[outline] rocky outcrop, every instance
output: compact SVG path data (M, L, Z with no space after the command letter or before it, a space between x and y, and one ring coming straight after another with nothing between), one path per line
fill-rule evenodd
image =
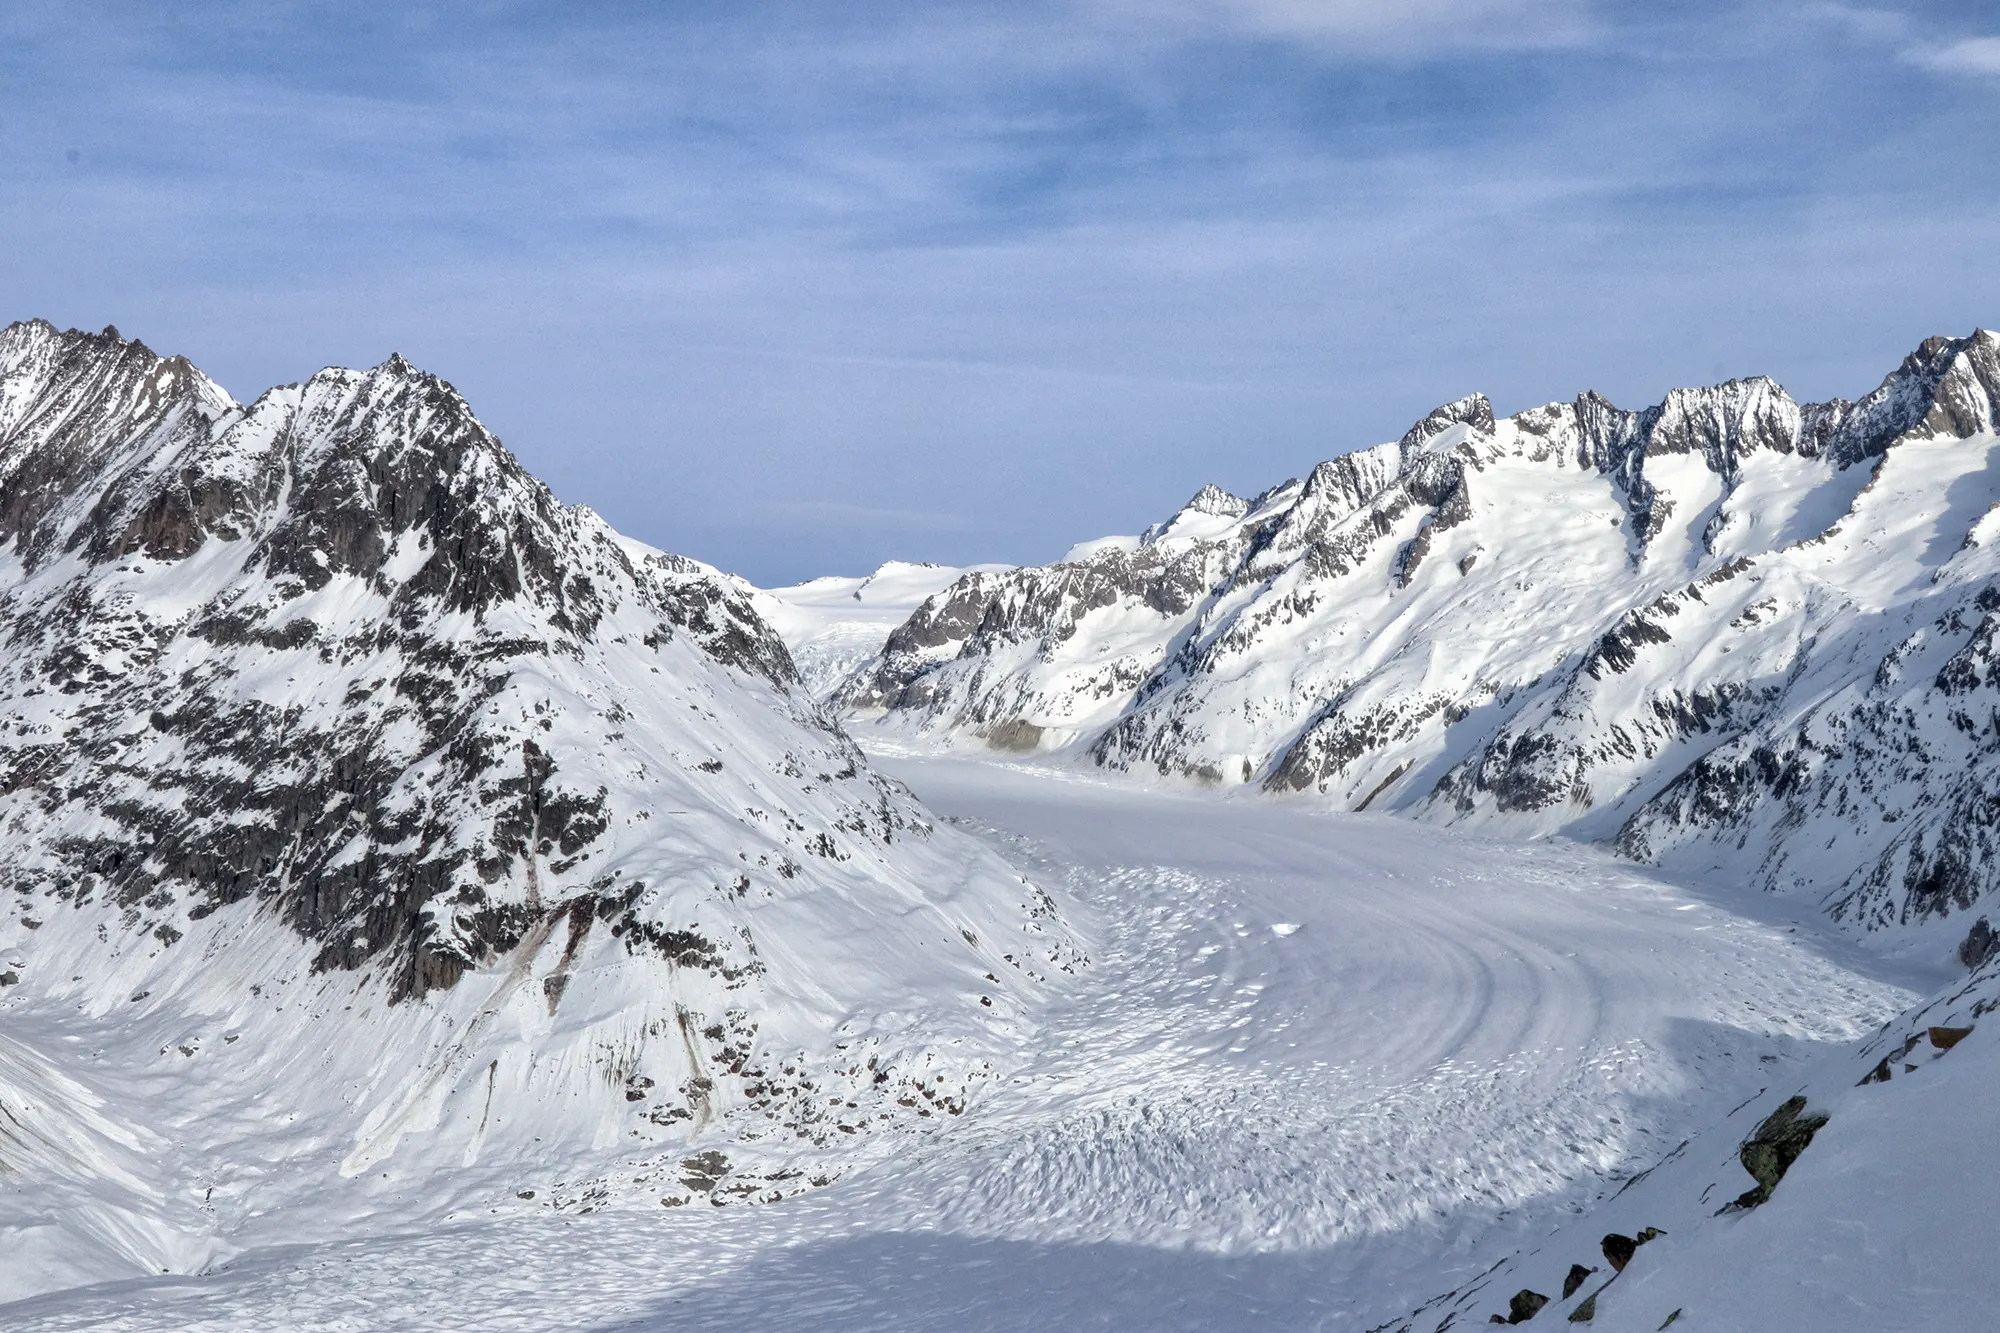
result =
M26 948L65 960L20 967L22 991L91 983L130 965L169 977L219 966L245 992L299 983L271 927L303 948L307 971L416 1010L474 976L525 981L534 1025L559 1017L581 1048L535 1096L606 1098L647 1132L686 1133L738 1111L820 1139L870 1120L863 1105L959 1104L1007 1044L989 998L1006 975L1026 1004L1049 974L1076 962L1051 903L881 775L799 686L789 654L738 589L697 563L622 538L588 510L562 505L490 434L450 385L395 356L368 371L330 369L241 406L186 362L121 338L25 323L0 331L0 908ZM830 1009L857 1025L876 1005L899 1009L900 1052L850 1034L836 1115L825 1112ZM934 994L956 993L947 1014L924 1014L903 972L925 946ZM908 1080L931 1042L960 1048L915 1095ZM769 1059L769 1046L820 1053ZM466 1060L471 1037L440 1048Z
M1779 1182L1829 1120L1827 1114L1807 1114L1807 1098L1795 1095L1783 1103L1757 1127L1752 1136L1743 1143L1738 1157L1757 1185L1736 1198L1730 1206L1736 1209L1754 1208L1766 1202Z
M1437 408L1395 442L1345 455L1247 501L1211 488L1140 537L1087 543L1062 564L962 580L919 609L840 703L858 723L926 735L1022 741L1108 769L1307 796L1334 806L1609 840L1634 857L1732 873L1780 891L1825 895L1828 911L1861 930L1927 929L2000 893L2000 732L1993 601L2000 596L2000 493L1988 465L2000 400L2000 337L1929 339L1870 394L1803 405L1766 377L1674 391L1655 406L1627 411L1592 393L1501 418L1477 394Z

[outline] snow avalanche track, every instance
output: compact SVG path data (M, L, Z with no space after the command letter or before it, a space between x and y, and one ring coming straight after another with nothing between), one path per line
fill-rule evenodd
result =
M1095 963L1049 1013L1037 1055L954 1124L857 1150L874 1160L832 1186L771 1206L470 1217L421 1235L374 1235L359 1217L343 1244L257 1250L204 1278L165 1278L70 1291L5 1309L9 1329L690 1329L1369 1328L1484 1266L1499 1247L1533 1239L1773 1080L1773 1072L1864 1034L1933 984L1771 914L1771 905L1695 894L1578 846L1500 844L1384 817L1328 816L1270 802L1177 796L989 763L889 755L881 760L936 811L989 841L1040 883L1059 888Z

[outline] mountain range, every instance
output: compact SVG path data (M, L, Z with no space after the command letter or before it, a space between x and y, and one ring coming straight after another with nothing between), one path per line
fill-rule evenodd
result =
M860 731L1062 758L1112 773L1228 788L1524 836L1561 835L1606 842L1639 861L1805 897L1888 948L1955 931L2000 888L2000 543L1995 425L2000 418L2000 337L1978 330L1964 338L1930 338L1859 400L1800 404L1767 377L1672 391L1656 406L1622 410L1594 392L1499 418L1480 394L1439 406L1396 441L1339 456L1249 499L1206 486L1172 517L1137 536L1085 542L1054 565L971 572L923 603L833 698Z
M1277 1254L1371 1199L1393 1261L1323 1291L1317 1254L1285 1281L1300 1322L1406 1310L1411 1270L1456 1287L1381 1329L1558 1318L1610 1328L1773 1326L1809 1307L1830 1326L1974 1326L1992 1304L1980 1260L2000 942L1991 925L2000 823L2000 337L1931 338L1859 400L1798 404L1770 379L1731 380L1631 412L1593 394L1502 417L1478 394L1251 498L1206 486L1165 522L1034 567L907 565L769 590L623 536L533 479L448 384L397 357L236 400L186 361L122 337L24 322L0 332L0 1302L42 1327L149 1326L190 1291L217 1302L214 1328L267 1320L273 1282L321 1319L352 1320L330 1242L389 1237L358 1263L444 1253L476 1275L526 1259L565 1276L614 1238L672 1305L708 1277L751 1306L880 1326L883 1258L971 1245L938 1289L949 1328L973 1308L955 1284L995 1264L978 1318L1003 1328L1050 1266L1088 1273L1089 1312L1135 1298L1145 1252L1195 1247L1182 1217L1229 1222L1218 1244ZM459 1279L415 1257L407 1290L358 1297L379 1325L429 1326ZM571 1321L567 1291L523 1283L517 1324ZM886 771L896 769L970 813L943 820ZM748 1226L697 1220L814 1191ZM1235 1301L1225 1284L1188 1265L1185 1296Z

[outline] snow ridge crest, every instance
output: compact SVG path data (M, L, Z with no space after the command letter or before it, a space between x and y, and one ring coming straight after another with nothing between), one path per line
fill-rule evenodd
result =
M1978 329L1966 337L1928 339L1861 399L1799 404L1767 376L1674 391L1653 407L1628 411L1593 392L1499 418L1476 393L1436 408L1396 441L1334 458L1238 507L1206 492L1136 543L1096 542L1090 561L964 579L916 611L841 699L856 724L1050 752L1116 771L1308 796L1338 807L1615 840L1635 857L1722 864L1773 889L1825 895L1839 918L1875 930L1927 929L2000 893L1989 791L2000 791L2000 739L1965 692L2000 688L1982 656L2000 556L2000 496L1989 463L2000 421L2000 337ZM1828 810L1869 815L1823 829Z
M739 1122L815 1143L942 1097L956 1105L1007 1059L1022 1013L1075 956L1052 902L880 774L802 688L791 656L738 584L697 563L623 538L588 510L564 506L492 436L448 383L393 355L370 370L329 369L240 405L187 363L126 339L25 322L0 333L0 918L23 996L60 1007L121 1005L136 993L248 1015L278 1050L348 1043L353 1086L383 1090L357 1163L391 1154L404 1129L473 1102L501 1108L530 1140L670 1142ZM505 1097L490 1083L511 1066L520 1074ZM847 1015L838 1047L827 1014Z

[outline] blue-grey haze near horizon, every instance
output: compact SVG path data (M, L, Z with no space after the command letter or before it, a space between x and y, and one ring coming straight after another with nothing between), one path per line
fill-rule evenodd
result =
M2000 320L2000 13L1965 4L1600 4L1585 0L1023 0L1010 4L15 4L0 19L0 316L120 330L192 359L242 397L332 363L372 365L394 349L451 380L534 471L632 534L773 584L901 559L1041 561L1083 536L1137 529L1210 480L1249 491L1400 431L1436 402L1481 389L1505 412L1592 387L1637 406L1675 385L1769 372L1802 398L1864 393L1921 337Z

